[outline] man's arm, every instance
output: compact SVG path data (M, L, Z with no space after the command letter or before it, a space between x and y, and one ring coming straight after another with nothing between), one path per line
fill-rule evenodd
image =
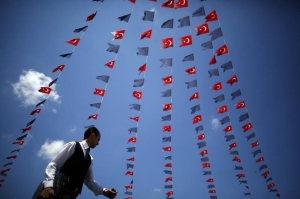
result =
M96 195L94 196L103 195L103 190L104 190L106 189L99 185L98 184L94 179L92 166L93 164L92 155L91 158L91 164L87 172L84 180L84 184Z

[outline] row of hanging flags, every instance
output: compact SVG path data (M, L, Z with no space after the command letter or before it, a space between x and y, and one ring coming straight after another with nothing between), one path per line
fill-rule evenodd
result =
M163 157L166 161L163 172L168 175L165 179L166 199L172 199L174 194L173 188L172 167L172 157L170 154L172 150L171 141L171 136L172 128L171 124L172 98L172 68L169 76L162 78L164 85L170 85L171 87L161 93L161 97L171 97L171 100L163 104L163 111L169 111L169 114L162 116L162 121L169 121L169 124L162 126L162 132L169 135L162 138L163 145L162 152L169 153ZM252 154L257 164L262 177L266 178L266 187L271 192L275 192L277 197L281 197L272 178L264 157L257 141L249 115L247 111L245 101L243 100L234 105L238 112L244 109L245 113L241 114L238 121L243 123L241 128L245 134L250 146L253 150ZM242 163L234 136L233 129L229 115L229 109L226 103L224 91L223 93L213 98L215 103L223 102L224 105L217 108L217 113L221 114L226 113L228 114L220 120L220 123L225 126L223 130L225 134L225 141L229 142L229 154L233 156L232 161L236 162L235 169L237 172L236 176L241 184L245 184L246 191L244 195L251 195L243 169ZM198 125L202 120L202 115L195 113L200 111L200 104L197 103L191 107L192 123L195 127L196 132L201 134L197 136L199 152L201 159L203 175L211 176L206 179L208 192L211 194L210 199L217 199L217 193L209 159L209 153L206 147L205 135L203 125ZM196 27L196 36L210 34L210 40L202 44L203 50L213 49L213 41L224 36L220 27L210 32L208 22L218 21L218 17L215 10L206 15L204 5L192 13L192 17L196 17L205 16L205 23ZM130 109L140 112L142 96L148 57L149 47L139 47L137 55L146 56L145 64L141 65L138 69L139 75L144 71L144 78L134 79L133 87L136 88L131 95L139 100L139 104L134 103L129 105ZM6 177L11 168L5 168L11 166L16 158L22 147L29 132L32 128L38 116L27 123L25 127L20 130L25 134L17 138L12 144L20 147L11 151L10 155L5 158L10 162L4 165L0 175ZM48 86L42 87L37 91L46 94L46 98L36 105L36 109L31 112L30 115L38 115L42 110L38 107L44 104L52 90L51 86L56 83L66 64L61 64L53 69L53 73L60 71L58 77L49 83ZM89 115L87 119L97 119L109 79L110 75L100 75L95 78L102 81L106 84L105 89L99 88L94 88L93 94L102 97L101 102L91 103L90 106L98 109L97 113ZM60 57L69 59L77 46L89 25L85 26L75 29L73 33L81 33L81 37L68 40L65 42L74 46L72 53L61 54ZM169 0L160 6L164 8L188 8L188 0L179 0L175 3L173 0ZM225 54L229 55L227 45L225 44L216 50L208 65L216 66L217 61L216 57L221 56ZM127 169L125 176L134 176L134 162L135 158L132 154L126 161ZM130 136L127 141L129 146L126 150L130 153L135 152L136 148L137 134L134 136ZM125 191L126 199L132 199L133 179L131 179L129 184L125 185ZM173 37L161 39L162 45L161 49L173 47ZM180 47L192 45L192 36L188 35L180 38L181 43ZM190 25L190 18L187 16L178 20L179 24L178 29ZM113 40L123 39L127 25L125 29L112 32L113 36ZM155 13L154 11L145 11L143 21L149 21L153 22ZM138 131L139 113L138 116L133 116L129 118L136 122L136 126L127 129L130 133ZM161 67L172 67L172 58L161 58ZM230 69L234 72L232 62L229 61L221 65L223 73ZM220 93L224 90L222 82L217 82L210 88ZM120 45L109 43L108 52L118 53ZM141 33L141 40L147 38L151 40L152 28ZM241 90L237 89L231 93L231 99L242 98ZM161 24L161 28L173 28L173 18ZM210 78L214 76L220 76L218 67L208 70ZM185 69L185 72L189 75L195 75L197 70L195 66ZM235 74L225 83L232 85L235 83L238 85L238 80ZM200 95L197 91L190 96L189 101L199 101ZM188 88L197 88L197 79L186 83ZM132 13L118 17L120 21L128 22ZM194 61L194 53L183 57L183 62L188 61ZM104 64L108 68L113 69L117 56L115 56L115 59ZM97 11L87 16L86 22L90 23L96 15L100 5ZM5 179L0 179L0 188ZM92 0L98 2L102 2L105 0ZM135 0L128 0L132 3L135 4ZM95 125L84 126L87 128ZM157 0L149 0L155 2ZM164 144L169 142L169 145ZM133 11L134 5L131 11Z

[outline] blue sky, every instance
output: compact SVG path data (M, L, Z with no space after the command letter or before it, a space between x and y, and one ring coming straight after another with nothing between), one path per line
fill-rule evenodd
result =
M274 1L270 3L258 1L189 1L190 7L176 10L161 8L162 0L155 3L144 0L137 0L135 5L127 1L109 1L99 2L66 0L58 2L28 0L28 1L0 2L1 47L0 89L1 95L0 166L11 161L4 159L10 155L18 155L12 166L0 169L11 168L1 187L0 194L3 198L14 199L30 198L39 182L44 179L44 170L50 160L66 142L83 139L84 126L95 124L101 132L102 138L99 146L91 152L94 158L94 172L96 181L105 187L115 187L119 192L117 198L126 198L124 187L134 180L133 199L165 198L164 179L169 176L164 174L164 164L169 163L162 158L170 153L162 152L162 147L170 145L162 142L162 138L169 135L161 132L161 126L171 122L162 122L161 117L170 113L162 112L162 104L172 102L172 162L174 198L209 198L206 180L209 176L204 176L197 146L197 135L194 129L197 125L192 125L191 107L200 103L201 111L196 113L202 115L206 143L218 198L242 198L247 190L238 181L236 175L239 171L234 170L233 156L229 155L228 146L232 142L226 142L222 130L226 126L211 122L224 118L228 113L217 114L216 108L227 104L238 149L252 198L276 198L275 194L268 192L265 180L258 169L261 164L254 162L260 156L252 157L250 143L259 140L259 146L277 189L283 198L291 198L300 194L296 187L299 176L297 155L299 151L298 114L300 110L298 104L300 98L298 94L300 83L298 78L300 74L297 57L299 53L299 4L294 1ZM209 40L208 34L196 36L195 27L204 23L204 17L191 17L192 12L204 4L206 15L213 10L217 11L224 36L212 42L215 50L226 42L230 54L219 56L215 65L207 65L213 55L213 50L202 51L201 44ZM35 104L46 97L35 92L40 86L58 77L59 73L52 73L53 69L62 64L66 65L58 80L54 90L42 109L19 153L9 154L19 146L10 144L23 135L20 130L35 117L28 114L35 109ZM126 29L113 70L103 66L115 58L116 54L107 52L108 42L120 45L120 40L113 40L111 32ZM236 110L234 105L244 99L248 110L254 129L243 134L241 126L249 121L238 122L238 117L245 113L246 109ZM63 41L82 36L72 30L89 25L70 59L63 59L58 55L74 51L74 47ZM107 88L97 120L87 120L88 116L97 113L97 109L88 105L102 101L101 97L93 94L94 88ZM133 178L126 176L126 158L135 157ZM161 50L161 39L173 37L175 47ZM193 45L180 48L180 36L192 35ZM177 19L190 15L191 26L178 28ZM136 153L127 153L125 148L135 145L126 141L133 136L137 136ZM145 10L155 10L154 22L141 20ZM174 17L174 29L160 29L161 23ZM160 59L173 57L173 66L160 68ZM128 129L138 125L128 117L140 116L137 133L128 134ZM148 57L136 55L137 48L146 46L150 48ZM220 65L231 59L234 69L223 73ZM145 77L144 88L133 88L133 80ZM140 40L140 33L152 28L152 38ZM227 102L215 104L212 98L224 93ZM210 87L220 80L223 84L223 91L212 91ZM226 82L234 73L240 81L230 87ZM220 76L209 78L207 70L219 68ZM191 53L195 53L195 62L182 62L183 57ZM160 93L172 87L172 98L161 98ZM173 75L173 84L164 86L161 78ZM131 97L134 90L143 91L143 97L141 101ZM232 101L230 94L240 88L243 96ZM107 85L95 78L99 75L111 75ZM129 22L117 21L118 17L132 12ZM195 80L199 83L197 87L187 89L185 82ZM129 104L141 103L141 111L129 110ZM96 16L90 23L85 22L86 17L100 8ZM187 76L185 69L196 66L197 74ZM189 97L198 90L201 99L189 102ZM80 198L93 198L93 194L85 188ZM138 76L138 68L147 62L147 71ZM219 22L209 22L209 29L213 30L219 27ZM246 137L253 130L257 136L248 142Z

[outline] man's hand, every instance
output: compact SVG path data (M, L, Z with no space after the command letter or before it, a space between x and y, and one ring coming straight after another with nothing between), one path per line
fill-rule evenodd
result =
M106 189L103 191L103 195L110 199L114 199L116 196L118 192L114 189Z
M42 192L40 196L41 199L52 199L54 195L54 189L52 187L48 187L46 188L42 191Z

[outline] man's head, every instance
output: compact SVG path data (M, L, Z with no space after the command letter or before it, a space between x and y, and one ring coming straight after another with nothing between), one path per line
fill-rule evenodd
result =
M84 134L84 141L85 139L90 148L94 148L98 145L101 138L101 135L99 131L96 127L91 127L87 129Z

